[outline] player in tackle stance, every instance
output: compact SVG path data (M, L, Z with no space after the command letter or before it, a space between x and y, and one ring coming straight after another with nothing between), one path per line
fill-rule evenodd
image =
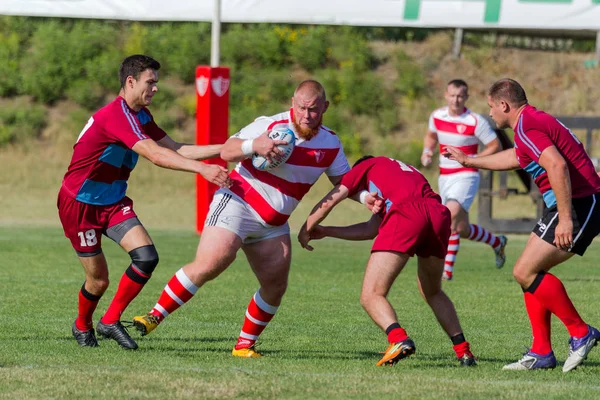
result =
M493 84L488 91L488 102L491 117L500 129L513 128L515 147L489 156L470 158L459 149L451 146L446 148L445 155L464 166L494 170L506 170L522 168L531 174L543 197L545 204L543 215L534 228L524 249L513 269L513 275L523 290L525 304L532 328L533 344L520 360L505 366L507 370L555 369L557 362L551 346L551 314L555 314L565 325L571 336L569 354L563 366L563 372L568 372L581 364L600 339L600 331L583 321L568 295L560 279L549 273L550 269L566 261L575 254L582 255L600 231L600 179L582 144L572 132L554 117L529 105L525 92L519 83L511 79L502 79Z
M232 184L230 188L217 191L212 201L194 261L186 265L171 278L149 314L134 317L133 322L142 335L150 333L169 315L191 299L201 286L217 277L231 265L240 249L244 252L260 286L249 302L240 334L232 352L234 357L257 358L261 356L254 346L260 335L275 315L287 288L291 257L291 241L287 219L322 173L335 185L350 168L339 139L330 129L322 125L322 118L329 105L323 86L318 81L308 80L299 84L294 92L291 110L269 117L260 117L227 140L221 153L223 160L239 162L231 174ZM272 170L258 170L253 166L251 157L255 152L266 158L281 156L281 150L276 146L285 142L269 139L267 132L280 126L292 129L295 135L295 144L291 157L283 164ZM367 193L365 203L376 200Z
M462 366L476 365L476 361L464 336L453 304L441 288L441 280L451 227L451 216L449 211L421 173L411 166L390 158L366 156L356 162L352 169L342 179L314 208L298 235L298 239L303 248L313 251L308 241L325 237L333 237L349 240L366 240L375 238L365 273L360 300L363 307L372 319L387 335L390 344L377 366L391 365L415 353L415 344L398 322L396 313L387 299L387 293L411 256L418 255L418 283L422 295L431 308L440 324L452 341L454 350ZM340 201L362 190L378 193L379 197L385 200L385 206L367 222L344 227L319 226L319 224Z
M109 285L107 261L102 250L101 239L105 235L120 245L131 256L131 262L121 278L115 295L106 312L96 326L98 333L104 337L115 339L124 349L136 349L137 345L120 322L120 315L142 289L159 262L158 254L150 237L133 209L133 201L126 196L127 182L140 154L156 165L166 168L198 173L211 182L221 186L228 186L230 181L225 168L196 161L218 156L222 145L199 146L177 143L158 126L147 108L158 90L158 72L160 65L155 59L142 55L132 55L123 61L119 70L121 89L118 97L93 115L77 139L70 164L62 182L57 201L59 216L66 236L71 242L85 271L86 279L79 293L78 316L72 327L72 335L81 346L94 347L98 345L93 327L92 316L101 297Z

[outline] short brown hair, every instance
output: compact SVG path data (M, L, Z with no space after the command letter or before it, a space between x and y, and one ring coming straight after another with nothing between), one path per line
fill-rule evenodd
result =
M508 103L520 107L528 102L526 94L522 86L515 80L508 78L504 78L494 83L488 90L488 96L494 100L504 100Z
M132 76L138 81L140 74L147 69L151 69L157 71L159 70L161 66L160 63L151 57L144 55L137 54L128 57L124 59L120 66L119 71L119 76L120 80L121 88L125 87L126 80L128 76Z
M448 86L452 86L456 88L466 87L468 91L468 85L465 80L459 79L454 79L450 81L449 81L447 85Z

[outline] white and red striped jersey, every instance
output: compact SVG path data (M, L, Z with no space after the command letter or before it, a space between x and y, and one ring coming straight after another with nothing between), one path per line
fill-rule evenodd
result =
M478 151L479 142L486 145L498 137L484 117L467 109L459 116L450 116L447 106L433 111L429 120L429 130L437 135L440 147L440 155L439 162L440 174L451 174L461 172L478 173L477 168L466 168L456 161L441 156L442 151L444 147L449 145L457 147L468 155L475 155Z
M289 159L282 165L272 170L266 171L259 170L254 168L249 158L239 162L231 173L232 184L230 190L249 204L267 224L276 226L283 225L287 220L302 198L324 172L327 176L341 176L348 172L350 168L339 139L334 132L321 125L319 132L309 141L300 138L295 131L292 123L293 109L290 110L270 117L260 117L232 137L243 139L252 139L279 124L284 124L294 132L296 137L295 146Z

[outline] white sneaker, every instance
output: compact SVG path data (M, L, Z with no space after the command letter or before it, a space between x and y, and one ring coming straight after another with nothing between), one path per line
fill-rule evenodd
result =
M556 359L552 351L547 355L541 355L529 351L523 355L523 358L516 362L504 366L502 370L523 370L546 369L552 369L556 367Z
M600 340L600 331L593 327L588 325L589 330L587 335L579 339L572 336L569 340L570 347L568 356L563 366L563 372L568 372L576 368L583 363L589 353L592 349Z

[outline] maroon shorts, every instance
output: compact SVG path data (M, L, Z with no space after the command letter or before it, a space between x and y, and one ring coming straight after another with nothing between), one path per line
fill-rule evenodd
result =
M417 199L416 201L394 204L386 214L379 229L379 233L372 246L372 251L391 251L405 253L411 256L429 257L434 256L442 259L446 256L449 238L451 231L451 215L449 210L436 199Z
M59 192L57 203L59 215L65 235L71 242L74 249L80 253L93 253L98 252L101 248L101 239L102 235L107 229L128 219L136 217L136 213L133 209L133 202L130 198L125 197L120 201L111 205L104 205L100 206L83 203L76 200L65 191L64 187Z

